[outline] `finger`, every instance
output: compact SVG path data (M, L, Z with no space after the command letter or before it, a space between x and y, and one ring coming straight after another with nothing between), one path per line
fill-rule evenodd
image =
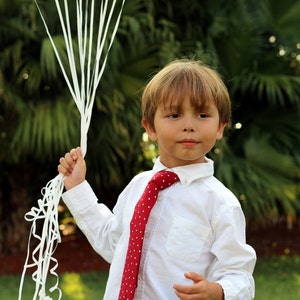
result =
M76 160L82 162L84 160L81 148L79 147L77 147L74 152L72 152L73 157L72 157L73 159L76 158Z
M204 298L201 295L197 294L188 294L179 292L175 290L175 293L177 297L181 300L201 300Z
M66 169L71 170L73 168L74 162L71 158L69 153L65 155L65 157L60 158L59 163L60 161L60 165Z
M73 169L77 158L77 154L74 148L71 151L65 154L65 156L60 158L59 161L60 165L58 167L58 171L63 174L66 175L71 173Z
M67 161L76 161L78 159L78 155L79 155L77 151L78 150L74 148L72 149L71 149L69 153L66 153L65 158L69 160Z
M78 147L75 149L78 156L78 157L83 158L83 155L81 147Z
M65 166L64 168L62 164L59 164L57 169L59 173L63 174L65 176L69 175L70 173L69 169L66 169Z
M187 272L185 273L184 274L185 278L189 279L193 281L193 285L191 282L191 285L186 285L174 284L173 286L174 290L180 293L187 294L193 294L197 292L197 287L194 285L202 281L205 281L206 279L206 278L199 274L194 272Z
M175 293L178 298L182 300L182 298L183 300L185 295L175 290L174 291Z
M62 171L66 170L67 171L72 172L75 162L74 161L70 159L69 154L64 157L60 158L59 162L60 162L61 169Z
M181 296L182 298L182 295L190 295L195 293L195 289L193 283L192 285L192 281L190 285L174 284L173 287L176 293L177 294Z
M206 278L199 274L194 272L187 272L185 273L184 274L184 275L186 278L191 280L195 282L193 283L197 283L201 281L206 280Z

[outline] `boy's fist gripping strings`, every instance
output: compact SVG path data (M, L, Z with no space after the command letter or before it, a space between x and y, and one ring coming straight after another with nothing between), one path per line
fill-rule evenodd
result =
M77 148L71 150L70 152L66 153L64 157L61 157L59 161L60 163L58 167L58 172L61 173L65 176L64 183L66 189L68 190L81 183L85 180L86 172L86 164L84 159L82 156L81 148L77 146Z

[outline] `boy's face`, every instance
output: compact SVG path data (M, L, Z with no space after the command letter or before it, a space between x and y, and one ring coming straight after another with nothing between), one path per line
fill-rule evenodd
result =
M154 119L154 128L152 128L146 120L143 120L143 125L152 141L157 141L160 155L161 162L169 168L179 166L204 162L204 157L213 147L216 141L222 138L226 123L220 123L218 111L213 101L204 109L200 111L192 106L188 99L182 102L181 106L165 103L159 104Z

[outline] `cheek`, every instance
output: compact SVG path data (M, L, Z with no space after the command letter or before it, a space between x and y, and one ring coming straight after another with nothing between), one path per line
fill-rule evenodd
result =
M219 139L222 138L222 133L219 129L219 127L214 125L214 124L209 125L211 126L202 127L201 130L201 134L202 138L206 139L208 141L214 141Z
M156 141L157 141L164 144L171 140L175 139L175 133L173 133L171 128L162 126L158 128L155 134Z

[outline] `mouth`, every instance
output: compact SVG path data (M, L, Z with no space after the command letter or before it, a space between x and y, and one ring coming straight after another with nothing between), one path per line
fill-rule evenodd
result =
M185 146L191 146L189 147L194 146L198 144L199 144L199 142L193 139L186 139L179 141L179 143Z

